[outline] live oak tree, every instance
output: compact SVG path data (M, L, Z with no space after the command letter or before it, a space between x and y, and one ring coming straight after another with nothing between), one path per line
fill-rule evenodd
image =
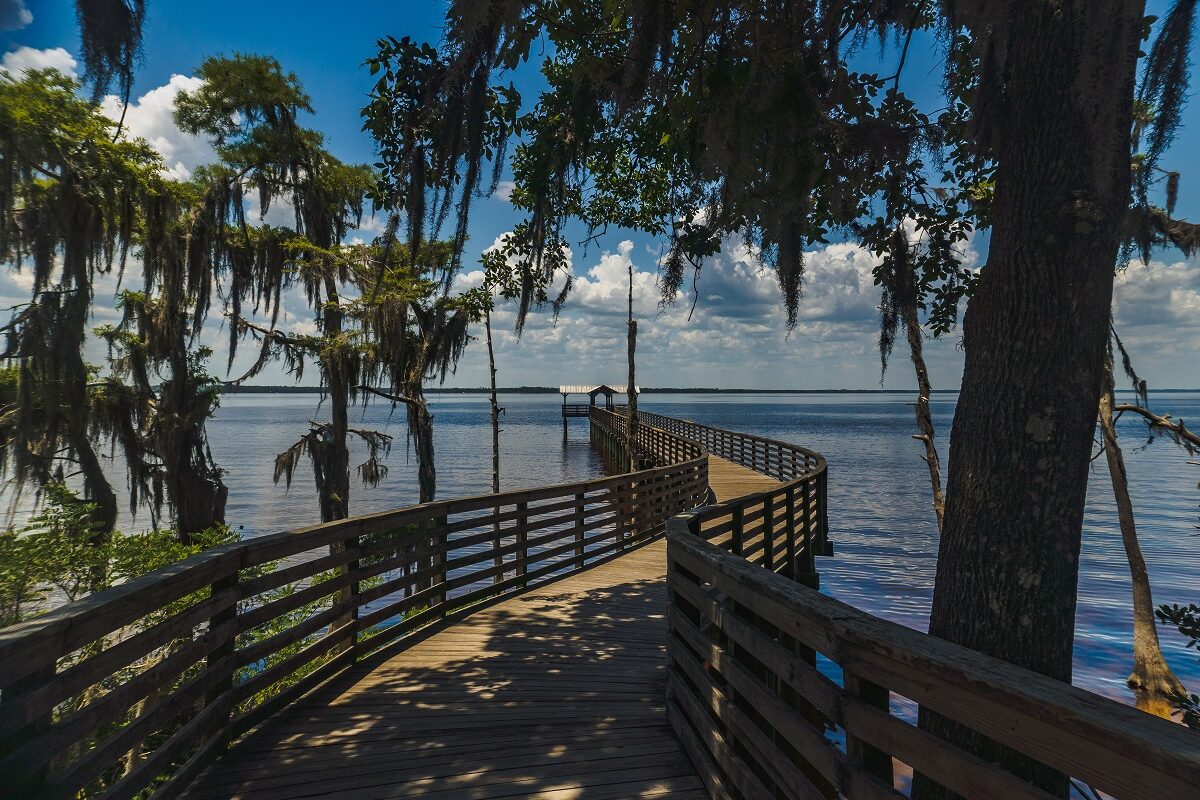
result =
M247 305L274 322L280 312L282 291L297 282L302 269L309 278L324 260L314 256L314 243L337 239L361 211L363 191L370 182L369 170L343 166L322 150L319 136L297 124L298 115L310 107L294 76L287 75L273 59L243 54L207 59L196 70L202 86L177 98L176 118L182 129L211 138L219 161L198 168L190 181L168 182L159 202L145 211L146 219L157 221L154 234L139 237L142 289L121 293L122 322L97 330L109 342L111 374L97 384L98 430L122 448L128 466L131 505L144 500L155 512L165 503L182 540L223 522L227 491L208 447L205 424L217 406L220 383L206 372L209 350L198 341L211 312L225 310L232 319L231 362ZM247 193L255 191L264 212L275 202L289 202L297 212L295 229L274 229L246 220Z
M444 42L437 48L386 38L371 63L378 79L365 126L380 141L381 199L401 214L412 241L453 212L460 234L489 158L495 168L511 135L521 134L512 162L515 204L529 215L514 232L530 292L549 282L567 218L578 218L596 230L613 224L671 236L663 283L669 295L680 288L686 269L716 252L723 238L734 233L748 239L779 277L788 324L794 324L803 285L803 247L875 216L873 204L895 198L888 166L902 165L923 148L947 154L957 192L979 183L974 158L994 166L990 249L963 322L966 363L950 444L946 504L930 630L936 635L1062 680L1070 680L1082 513L1123 215L1128 205L1135 68L1147 25L1142 1L1130 0L1023 2L841 2L817 5L755 2L645 3L578 0L460 0L449 4ZM854 70L848 56L871 35L939 30L946 45L950 119L927 117L883 76ZM1058 794L1066 794L1066 778L922 713L924 727L975 748ZM540 52L547 90L525 111L515 89L493 82L497 74ZM939 791L918 775L916 792L931 797Z
M929 310L928 323L933 336L945 333L952 314L947 304L927 304L930 286L917 286L918 278L945 274L940 264L953 265L957 257L953 245L965 239L971 227L986 227L993 185L989 180L969 189L969 219L951 214L937 214L929 199L945 200L946 190L929 191L918 163L902 172L912 186L907 193L908 203L902 214L904 225L896 227L892 247L874 248L882 257L876 276L883 289L880 346L884 370L898 330L905 331L918 383L917 417L919 433L913 437L924 443L939 532L943 525L944 495L929 406L930 384L923 354L923 331L918 312ZM1143 64L1132 127L1132 178L1129 206L1121 221L1122 244L1117 266L1121 270L1135 251L1147 263L1154 248L1173 247L1190 256L1200 247L1197 226L1173 217L1180 174L1162 170L1157 163L1178 126L1186 81L1186 59L1195 3L1177 3L1162 24ZM1128 680L1147 708L1170 709L1165 702L1181 694L1184 689L1163 658L1154 628L1153 606L1145 562L1138 542L1132 506L1129 499L1124 461L1113 423L1112 358L1110 344L1100 405L1101 449L1105 454L1118 506L1120 526L1132 576L1134 600L1134 669ZM1148 197L1151 186L1165 182L1165 209L1153 205ZM1128 355L1122 346L1123 363L1142 399L1146 400L1145 387L1134 375ZM969 296L974 277L962 270L962 289ZM1144 405L1126 404L1120 407L1153 417ZM886 225L881 218L875 222L875 241L882 239L878 229Z
M207 59L196 72L204 83L176 99L176 120L182 129L209 137L221 161L201 177L208 183L209 211L219 238L214 241L209 265L225 282L226 312L230 320L229 361L232 366L241 337L257 336L262 346L254 364L241 379L257 375L273 358L283 358L299 372L305 359L317 362L331 403L331 421L313 424L308 432L276 459L276 478L290 479L301 455L309 454L313 465L323 521L348 516L350 472L348 436L359 435L368 445L368 459L360 470L365 480L374 483L386 472L380 463L390 438L376 432L350 429L348 411L358 379L353 345L344 331L341 290L349 275L349 264L339 251L346 234L360 221L372 176L369 168L343 164L325 150L320 134L299 124L300 116L313 110L295 75L284 72L276 60L251 54ZM284 291L300 288L313 309L318 336L293 336L276 328ZM261 216L277 203L288 203L295 214L291 227L277 227L246 220L245 197L256 191ZM268 317L263 323L255 322L255 311Z
M0 74L0 163L0 257L9 267L31 271L31 301L16 308L2 329L7 343L1 356L16 366L19 377L10 413L6 414L1 456L14 475L18 489L29 480L38 485L77 477L92 511L94 531L101 538L114 528L117 515L117 496L106 476L92 432L95 422L89 385L97 373L84 360L83 348L89 325L96 276L122 272L135 237L151 239L161 235L161 219L144 212L164 201L160 158L142 141L114 140L114 123L101 114L96 104L78 96L76 82L53 71L35 71L18 78Z
M471 339L468 329L473 315L479 311L476 297L450 293L458 265L450 242L422 242L415 255L410 245L395 244L384 237L372 247L373 254L360 271L358 280L363 292L359 311L365 330L380 351L366 390L405 408L408 435L416 454L420 502L430 502L436 497L436 468L432 417L424 393L427 380L442 382L454 371Z

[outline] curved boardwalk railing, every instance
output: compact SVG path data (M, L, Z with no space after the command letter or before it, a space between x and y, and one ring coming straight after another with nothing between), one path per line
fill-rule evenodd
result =
M700 509L689 516L689 529L695 534L755 564L815 587L817 579L813 556L832 554L828 541L827 464L823 455L793 444L652 413L639 411L638 438L652 453L662 446L655 437L693 442L715 456L779 480L780 486ZM592 418L616 417L623 426L624 416L598 410Z
M657 438L664 466L599 480L419 505L221 546L0 632L0 796L66 798L79 795L124 798L147 793L171 798L229 742L362 657L429 624L462 615L485 603L600 562L661 533L668 517L705 501L708 463L698 445L665 433Z
M214 549L0 633L0 788L13 797L176 795L213 755L268 716L365 656L422 628L614 556L668 528L668 719L713 798L897 798L914 770L964 798L1050 800L1047 791L912 724L916 704L1115 797L1133 800L1197 796L1200 785L1200 737L1184 728L1090 693L864 613L814 591L813 554L822 550L826 527L824 458L793 445L642 412L637 447L663 466L595 481L428 504L265 537ZM706 452L779 479L779 487L700 509L709 480ZM616 438L624 434L624 417L597 408L591 423Z
M789 569L777 532L780 508L791 509L807 483L821 482L799 506L824 519L824 458L798 447L642 412L639 421L696 441L712 453L786 481L780 488L680 514L668 522L668 718L712 797L759 800L904 797L914 770L959 796L989 800L1049 800L1053 797L1027 780L913 725L918 705L1110 796L1124 800L1153 800L1200 796L1200 735L1117 702L870 615L816 592L802 567Z

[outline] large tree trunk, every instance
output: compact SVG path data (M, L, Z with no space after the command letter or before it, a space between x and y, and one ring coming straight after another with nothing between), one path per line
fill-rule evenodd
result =
M951 438L946 509L930 623L930 633L1066 682L1071 676L1079 549L1089 461L1101 384L1118 241L1118 222L1129 198L1131 101L1145 4L1131 0L1063 0L1059 2L972 4L961 12L978 37L993 36L984 69L995 77L987 93L997 167L990 255L964 319L965 368ZM1009 768L1055 794L1066 796L1068 778L922 711L922 726ZM920 775L913 790L920 797L945 796Z
M117 496L104 472L89 429L88 383L90 375L82 354L91 311L92 289L92 268L83 229L93 220L94 213L81 198L75 175L71 170L63 170L64 217L78 222L63 247L63 288L68 291L63 302L67 329L56 332L54 347L56 352L48 358L55 366L54 371L63 381L59 396L61 414L66 420L66 439L83 481L84 498L96 505L91 517L94 543L107 541L116 526L118 511Z
M1105 453L1112 483L1122 538L1131 574L1134 634L1133 646L1134 668L1126 682L1138 693L1138 707L1168 718L1172 708L1171 699L1185 694L1184 686L1170 668L1162 654L1154 617L1154 607L1146 563L1140 548L1122 451L1118 443L1113 414L1115 402L1111 357L1106 364L1105 383L1100 402L1099 415Z
M407 404L409 428L413 435L418 469L419 503L433 502L436 495L436 472L432 418L422 393L417 390L411 393L415 401Z

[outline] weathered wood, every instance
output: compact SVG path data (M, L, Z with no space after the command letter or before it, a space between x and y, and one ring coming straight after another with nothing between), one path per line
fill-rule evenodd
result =
M980 763L965 753L955 755L913 730L877 723L885 715L882 689L866 693L855 679L886 687L1116 797L1161 798L1186 795L1200 785L1200 752L1190 731L1112 701L869 615L751 565L685 533L671 533L670 559L743 607L840 664L851 677L848 695L837 707L802 683L794 688L826 712L840 712L851 740L860 740L864 763L870 747L881 754L902 749L907 760L940 772L938 779L960 786L977 785ZM680 579L672 589L696 607L712 609L714 602ZM863 764L862 774L874 774L878 765ZM718 622L725 630L731 618L727 613ZM853 698L855 694L873 694L864 702ZM1020 796L1039 797L1037 791L1027 791Z
M397 652L386 651L369 672L353 671L289 709L289 713L231 748L221 762L200 774L186 797L294 797L297 787L358 797L419 792L441 797L504 796L558 797L560 787L583 786L580 797L651 797L683 776L691 775L682 792L667 791L663 796L698 799L704 794L663 716L665 620L661 615L665 545L661 541L624 552L619 558L483 608ZM577 545L572 527L561 540L562 561L537 565L532 551L526 580L538 580L536 569L571 569ZM609 548L620 546L611 531L597 533ZM617 752L596 753L597 741ZM364 762L364 748L373 748L376 755ZM586 631L586 646L580 646L580 631Z
M890 755L857 736L857 731L847 729L847 753L862 765L866 772L885 781L890 785L894 779L892 760ZM865 705L890 714L890 694L886 688L860 677L852 671L843 670L843 685L848 695L859 700Z
M203 743L185 768L193 772L228 739L310 684L312 675L327 677L353 662L355 655L343 652L375 623L406 616L363 642L368 649L427 625L454 608L612 558L618 548L635 545L662 528L667 515L700 499L707 481L707 463L696 445L646 426L638 439L649 453L657 448L665 465L638 473L569 485L441 502L359 517L222 547L60 610L22 628L0 633L0 663L10 667L1 700L4 730L11 736L23 734L38 714L169 642L207 619L213 629L204 641L187 645L172 658L140 673L50 732L65 742L115 714L122 704L168 686L184 661L201 654L208 666L180 690L141 712L135 723L106 738L55 781L60 789L105 769L135 735L146 737L185 701L194 704L200 692L199 714L144 758L110 789L115 797L135 793L155 769L167 769L179 751L194 748L193 733ZM149 612L210 586L218 592L146 631L123 638L58 676L48 669L62 654L115 634ZM515 572L484 594L478 591L448 596L488 575L484 569L449 575L491 559L495 569L503 554L474 554L449 534L462 531L471 542L498 542L502 522L511 522ZM317 601L333 603L269 637L236 650L232 632L253 630ZM272 699L228 722L232 705L280 682L317 659L325 663ZM229 683L235 667L249 667L328 628L329 632L233 689ZM302 559L238 584L238 571L292 556ZM408 597L356 618L362 605L403 590ZM361 582L400 568L406 574L362 591ZM283 597L261 602L273 591L298 582L302 585ZM332 570L333 579L305 584L315 576ZM251 602L240 613L234 604L239 598ZM361 538L384 534L380 541Z

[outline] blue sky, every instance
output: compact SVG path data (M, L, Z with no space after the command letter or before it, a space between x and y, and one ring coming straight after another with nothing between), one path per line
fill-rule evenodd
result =
M509 385L616 380L625 371L622 320L626 268L635 265L640 320L639 369L643 384L778 388L878 388L879 382L877 291L870 281L871 258L851 244L836 244L810 251L807 294L797 332L787 337L773 277L757 271L748 255L732 244L702 274L697 313L688 321L686 305L660 312L657 307L656 264L662 243L645 236L616 230L588 247L571 249L577 289L556 326L545 314L535 318L520 341L505 328L498 343L500 382ZM325 2L172 2L149 0L144 60L137 74L129 126L159 149L169 165L184 175L211 155L206 146L180 133L170 122L171 99L206 55L243 51L272 55L300 78L317 112L307 123L323 132L333 152L345 161L372 161L372 141L361 130L359 112L372 82L362 64L384 33L435 41L441 36L441 2L358 3L344 13ZM1152 386L1200 386L1200 264L1166 252L1146 265L1136 263L1117 281L1117 324ZM9 70L46 62L69 70L79 45L72 1L0 0L0 51ZM1190 179L1187 168L1200 140L1200 105L1189 106L1183 132L1164 166L1184 170L1178 215L1200 219L1200 175ZM928 109L938 108L941 67L935 43L917 41L910 50L901 87ZM470 248L483 250L521 218L501 196L479 201L473 213ZM931 373L938 388L957 388L963 359L954 333L929 346ZM472 347L451 385L482 385L487 379L484 347ZM894 53L884 54L872 43L857 57L860 68L889 73ZM885 384L891 389L914 386L905 356L899 352ZM312 324L302 301L295 299L287 307L292 325ZM5 276L0 298L20 297L21 279ZM538 77L532 72L513 78L523 90L536 89ZM108 315L102 290L97 290L98 323ZM969 255L982 265L986 243L980 240ZM459 284L464 288L479 281L469 265ZM220 351L226 337L213 328L210 343ZM510 310L500 311L498 328L513 320ZM278 372L263 376L263 382L285 382ZM1165 4L1154 2L1150 14Z

